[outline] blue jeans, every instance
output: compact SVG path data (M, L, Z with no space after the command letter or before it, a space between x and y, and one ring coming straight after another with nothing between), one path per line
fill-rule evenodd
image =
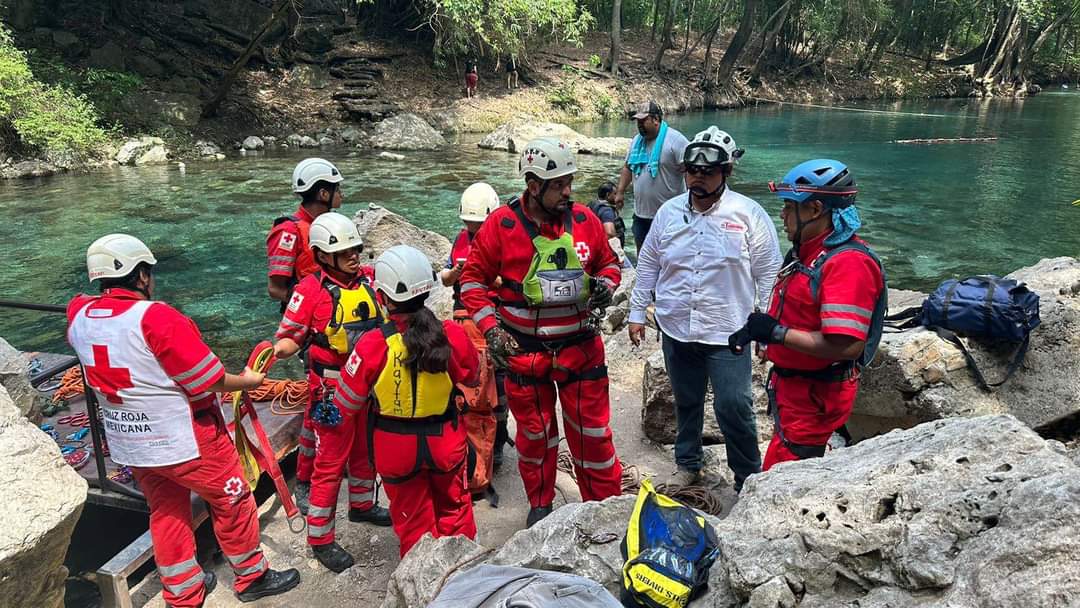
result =
M640 252L646 238L653 222L653 218L644 218L634 215L632 221L631 229L635 243L636 251Z
M697 472L703 467L702 435L704 420L704 405L707 382L711 382L714 393L713 409L720 429L725 439L728 465L734 473L736 490L740 489L747 476L761 471L761 458L758 446L752 394L751 351L747 349L740 355L733 355L726 346L681 342L663 334L662 348L674 395L677 427L675 454L677 467Z

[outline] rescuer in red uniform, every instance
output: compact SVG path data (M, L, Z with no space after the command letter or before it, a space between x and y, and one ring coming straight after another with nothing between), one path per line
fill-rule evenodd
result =
M468 486L466 426L461 418L461 397L455 385L475 386L480 378L478 353L462 328L452 321L439 322L424 303L436 280L429 260L417 249L399 244L380 255L375 264L375 285L386 299L390 322L362 337L346 363L336 401L342 410L373 407L374 430L372 436L375 468L385 483L394 529L398 537L402 557L427 532L437 537L459 535L475 539L476 529Z
M267 238L268 276L268 292L271 298L280 302L283 314L295 288L304 278L320 269L310 249L309 233L312 222L320 215L340 207L342 203L341 184L344 178L334 164L320 158L307 158L297 164L292 175L292 190L301 197L301 204L292 215L277 218ZM303 515L307 515L315 445L314 433L310 419L306 415L299 438L295 492L297 505Z
M505 367L507 400L517 423L516 443L520 470L531 507L526 524L530 526L552 512L559 438L555 406L557 389L564 416L564 430L583 500L601 500L621 493L621 464L616 455L609 426L610 409L604 347L590 313L602 311L610 303L621 278L620 264L597 217L582 205L569 201L576 166L572 152L561 141L540 138L527 144L518 164L526 188L519 198L491 213L473 239L472 247L460 279L462 301L487 339L489 355L498 367ZM490 293L496 291L498 303Z
M851 413L863 367L871 362L879 340L887 304L883 267L877 257L854 232L862 225L855 207L856 185L846 165L832 159L811 160L794 167L779 184L769 184L785 203L781 215L786 234L793 244L773 290L768 313L752 312L746 325L730 337L729 346L737 352L752 340L767 345L766 356L774 364L767 383L775 430L762 466L765 471L779 462L823 456L832 433L840 431Z
M349 521L390 526L388 510L376 505L375 473L369 461L366 417L349 411L344 415L332 405L334 393L338 390L342 365L363 333L382 325L383 315L360 261L363 244L354 221L341 214L330 211L316 218L310 228L310 243L319 271L304 278L295 288L275 336L275 354L280 358L292 356L308 344L309 405L306 416L312 420L316 449L308 518L308 540L317 559L330 570L339 573L353 564L352 556L335 542L335 511L342 476L347 463L349 477Z
M220 360L203 341L193 321L166 303L151 301L155 285L152 270L157 261L143 242L126 234L111 234L96 240L87 250L87 264L90 281L100 281L101 296L78 295L68 304L68 339L85 369L86 381L99 401L112 461L129 466L148 502L153 550L167 605L175 607L200 607L216 582L211 572L204 572L196 560L190 495L193 491L206 501L219 545L235 574L234 589L239 600L246 602L286 592L301 582L296 569L272 571L261 549L256 508L218 404L217 393L258 388L264 375L247 369L239 376L226 373Z

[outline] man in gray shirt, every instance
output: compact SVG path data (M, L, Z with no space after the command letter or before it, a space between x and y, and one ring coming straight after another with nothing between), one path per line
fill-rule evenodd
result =
M627 188L633 180L634 202L634 213L631 227L636 247L640 251L651 226L654 216L664 202L686 191L682 170L683 153L688 141L686 137L663 121L663 110L653 101L649 101L638 108L631 118L636 120L639 133L632 142L615 192L615 202L618 207L622 202Z

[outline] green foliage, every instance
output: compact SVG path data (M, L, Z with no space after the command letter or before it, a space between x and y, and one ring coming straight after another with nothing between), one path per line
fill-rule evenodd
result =
M591 68L597 69L602 68L603 64L602 58L596 54L592 54L589 59L589 64Z
M578 96L578 77L569 75L564 72L564 76L559 83L549 89L547 95L547 100L553 107L567 112L573 115L579 114L582 108Z
M622 113L620 106L612 96L605 92L601 92L593 98L593 104L595 112L601 117L610 119L620 117Z
M467 55L478 52L498 55L522 53L527 42L547 40L580 45L583 36L595 23L592 15L573 0L423 0L421 4L425 13L425 21L435 33L435 51L437 59L440 55Z
M45 84L35 77L29 65L25 54L14 45L11 35L6 28L0 27L0 120L12 127L19 141L4 143L10 147L30 147L42 152L71 154L81 157L89 156L106 141L105 134L97 124L98 116L90 100L65 86Z
M35 75L44 82L65 87L87 98L99 112L103 124L114 122L121 118L123 113L123 100L143 84L142 78L135 74L95 68L73 68L54 55L32 50L28 55L29 65Z

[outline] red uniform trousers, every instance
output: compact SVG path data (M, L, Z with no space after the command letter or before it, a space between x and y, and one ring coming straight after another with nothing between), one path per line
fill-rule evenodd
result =
M230 439L219 411L203 410L194 419L195 438L199 447L200 457L180 464L149 468L132 467L132 471L150 506L150 529L155 559L164 589L163 596L168 606L181 607L201 606L205 598L204 573L197 561L191 509L191 491L197 494L208 503L215 535L235 574L234 589L241 593L268 570L268 564L261 549L256 505L245 480L234 445Z
M303 483L310 483L314 466L316 439L314 429L314 422L310 417L311 409L317 398L317 394L320 390L320 379L313 371L309 371L308 375L309 397L306 409L303 413L303 422L298 441L298 450L296 474L297 481Z
M595 336L580 343L562 348L554 355L547 351L511 356L505 386L510 409L517 423L516 442L520 472L530 504L534 507L551 505L554 499L559 433L555 408L557 390L562 409L565 433L583 501L600 500L621 494L621 463L616 455L609 424L610 410L607 373L602 338Z
M307 518L308 528L308 541L310 545L325 545L335 541L335 516L341 480L348 465L349 507L363 511L373 507L375 496L375 473L369 459L367 439L367 409L355 412L342 411L342 421L333 427L313 422L313 428L316 439L314 466L311 481L310 505ZM329 386L336 387L336 380L324 380Z
M467 449L465 424L460 420L441 423L422 423L395 421L393 431L382 428L383 422L377 423L374 433L375 466L385 485L393 527L398 538L402 558L427 532L436 537L463 535L474 540L477 532L468 484L466 463ZM426 427L427 434L421 435L410 432L397 432L411 427L417 429Z
M787 443L809 446L825 446L834 431L840 428L849 418L858 391L859 379L858 375L842 381L815 380L796 376L784 377L773 374L770 387L775 390L774 421L779 420L779 429L774 428L774 433L763 462L762 470L766 471L777 463L801 459L790 448Z

